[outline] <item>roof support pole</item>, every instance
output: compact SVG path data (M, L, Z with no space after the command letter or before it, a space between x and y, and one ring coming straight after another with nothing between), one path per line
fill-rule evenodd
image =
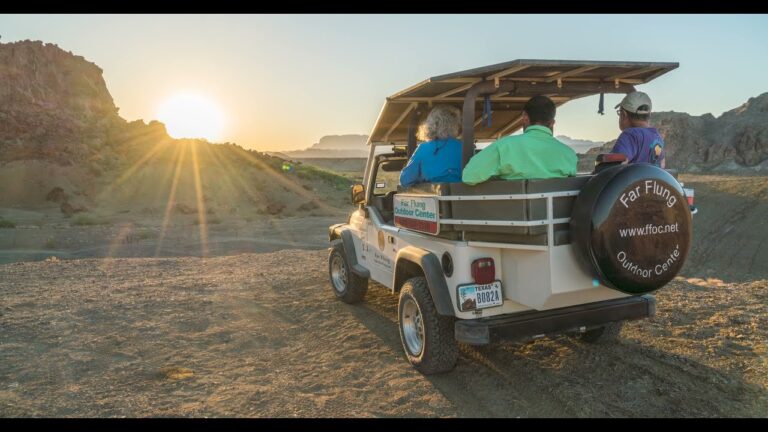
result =
M417 142L417 135L418 122L424 109L423 104L419 104L411 113L408 130L407 143L407 157L410 159L416 148Z
M368 157L366 160L366 164L363 176L363 185L367 187L371 169L372 169L373 159L375 155L375 151L378 143L372 142L369 145L369 152Z
M410 112L416 108L417 104L416 102L412 102L406 109L395 121L391 126L385 135L383 141L388 143L390 134L394 131L407 116Z
M567 96L572 93L628 93L635 90L633 85L622 82L617 86L612 82L591 83L577 82L564 82L559 88L556 82L537 83L531 82L500 81L498 89L492 81L484 81L476 84L468 90L464 99L462 125L462 168L466 165L473 155L475 150L474 139L475 115L475 107L478 97L488 95L510 93L510 96L533 96L539 94L562 94ZM519 117L501 131L504 132L510 129L519 122Z
M462 168L465 166L474 154L475 148L474 140L475 110L476 101L478 97L488 95L511 92L515 90L517 86L516 82L503 81L496 85L493 80L480 82L476 84L469 89L464 99L462 114Z

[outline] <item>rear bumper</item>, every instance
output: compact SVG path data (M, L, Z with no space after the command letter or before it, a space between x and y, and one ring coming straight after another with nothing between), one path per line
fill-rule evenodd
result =
M655 315L656 303L655 297L651 295L642 295L551 310L541 311L527 311L505 316L465 320L458 320L455 324L455 336L458 341L476 345L486 344L503 339L524 339L538 335L578 331L583 328L588 329L612 322L646 318Z

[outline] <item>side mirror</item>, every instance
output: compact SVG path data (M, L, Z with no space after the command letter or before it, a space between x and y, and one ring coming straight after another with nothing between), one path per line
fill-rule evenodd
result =
M365 190L363 184L354 184L351 189L351 200L353 204L357 204L361 203L365 201Z

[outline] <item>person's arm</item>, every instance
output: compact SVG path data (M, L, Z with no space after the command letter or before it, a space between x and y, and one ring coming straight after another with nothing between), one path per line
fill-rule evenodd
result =
M400 184L406 187L419 182L422 181L421 164L421 156L424 152L422 150L423 146L419 145L402 171L400 175Z
M636 148L633 137L627 132L622 132L616 141L612 150L611 153L622 153L627 157L627 161L630 161L634 159L636 155Z
M570 152L569 151L567 159L568 161L568 165L565 170L564 175L567 176L576 176L577 172L578 161L578 157L575 151L569 148Z
M462 174L462 181L467 184L474 185L485 181L498 174L500 163L499 153L495 142L473 156L464 168Z

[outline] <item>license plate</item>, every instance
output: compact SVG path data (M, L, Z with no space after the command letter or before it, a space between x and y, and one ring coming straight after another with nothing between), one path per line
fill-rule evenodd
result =
M482 284L484 285L474 284L466 285L458 287L459 310L466 311L485 308L502 305L503 301L500 281L496 281L489 284Z

